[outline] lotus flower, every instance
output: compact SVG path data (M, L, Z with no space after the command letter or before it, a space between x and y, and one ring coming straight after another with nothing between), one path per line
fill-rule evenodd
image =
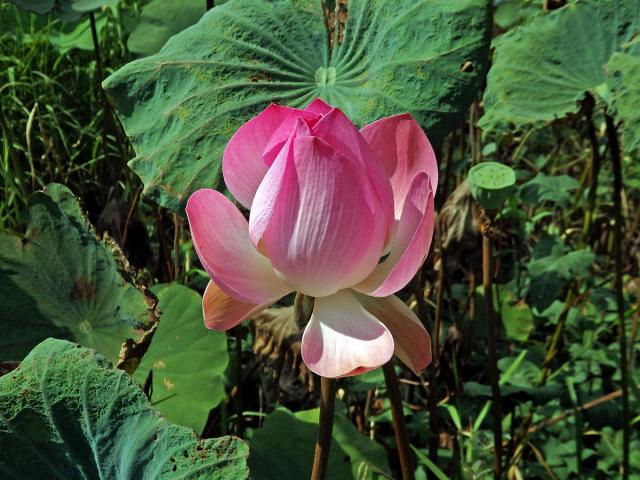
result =
M302 337L301 356L310 370L324 377L340 377L363 373L387 363L394 354L417 374L431 361L430 336L408 306L393 294L409 283L427 256L434 228L434 196L437 186L438 172L434 152L425 134L410 115L403 114L380 119L358 130L342 111L316 99L303 110L273 104L241 127L230 140L223 155L222 169L226 186L240 204L251 210L248 221L227 197L215 190L201 189L191 195L186 208L196 252L211 279L204 294L203 308L206 327L216 330L227 330L295 291L315 298L313 312Z

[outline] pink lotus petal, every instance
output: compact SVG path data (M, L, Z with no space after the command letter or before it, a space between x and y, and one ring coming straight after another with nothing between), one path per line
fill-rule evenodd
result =
M291 114L284 119L276 131L274 132L264 150L263 157L263 161L267 166L271 166L274 161L287 141L291 136L295 135L297 130L301 128L305 128L308 134L309 130L320 118L319 116L302 110L292 109Z
M205 290L202 303L204 320L205 326L209 329L220 331L226 331L241 323L243 320L247 319L268 307L278 299L258 305L243 302L235 299L227 294L222 290L211 280Z
M363 279L375 268L382 253L387 233L387 224L372 186L362 174L362 170L357 163L343 156L320 139L313 137L297 137L286 147L273 165L275 180L267 185L271 170L258 191L254 208L266 205L263 209L251 212L250 225L252 240L258 245L261 231L265 253L286 283L296 290L314 297L330 295ZM254 214L261 215L254 220Z
M282 148L280 152L266 174L255 195L250 213L249 226L249 231L250 239L257 248L267 227L270 222L280 196L280 192L282 191L286 173L293 161L292 157L293 153L293 141L296 136L297 132L295 132ZM302 134L309 132L305 130L306 125L300 122L298 124Z
M241 126L231 138L223 154L222 169L226 186L236 199L246 208L250 207L257 188L267 171L268 166L263 162L263 153L271 138L282 122L294 112L299 110L279 105L272 104L261 113Z
M421 173L416 176L405 200L401 217L391 244L389 256L377 266L373 273L361 283L353 287L357 291L378 297L384 297L396 292L405 286L416 273L426 258L431 244L435 222L433 194L430 187L431 183L426 173Z
M310 112L317 115L324 115L328 113L332 108L332 107L325 102L320 98L316 98L306 107L304 109L305 111Z
M219 287L235 299L254 304L259 304L279 298L290 292L292 289L283 284L276 276L268 260L255 250L249 238L247 222L231 201L219 192L209 189L201 189L192 194L188 201L186 209L195 248L204 267Z
M378 367L389 361L394 352L394 341L387 327L363 308L350 291L343 290L333 295L315 299L313 311L310 321L306 327L302 338L301 355L308 368L320 376L332 378L358 374Z
M378 196L378 200L383 207L386 220L390 230L393 225L394 217L393 206L394 202L393 191L387 177L363 136L341 110L333 108L322 117L312 128L313 135L323 140L336 150L346 157L357 161L360 167L372 183Z
M432 147L424 132L413 118L408 114L402 114L381 119L362 128L361 132L381 164L392 185L395 199L395 217L399 218L403 208L404 202L413 181L417 174L424 172L428 174L431 181L431 188L435 196L438 184L438 169L434 152Z
M382 322L389 330L393 337L395 348L394 354L417 375L432 361L431 349L431 339L424 326L407 305L394 295L382 298L377 298L356 294L357 299L365 309Z

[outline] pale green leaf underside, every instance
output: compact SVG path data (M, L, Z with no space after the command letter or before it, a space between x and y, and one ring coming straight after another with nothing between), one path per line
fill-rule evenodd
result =
M225 333L208 330L204 325L202 313L202 298L197 292L178 284L157 285L151 290L158 298L158 305L161 312L160 321L150 346L134 376L139 383L144 384L151 369L152 373L152 401L158 410L172 422L193 428L196 432L201 432L207 420L210 409L218 405L224 396L224 372L228 363L227 338Z
M318 96L344 110L357 124L362 125L387 115L409 111L420 122L433 142L437 144L454 125L474 96L485 68L490 31L490 2L483 0L397 0L351 0L343 44L330 53L320 2L315 0L232 0L206 13L198 24L171 38L158 54L127 64L103 83L138 155L129 165L143 180L146 195L172 210L181 210L191 192L203 187L223 189L220 161L226 143L237 128L273 101L301 108Z
M640 43L631 41L640 31L640 3L636 0L583 0L547 14L536 17L528 24L512 31L497 39L492 68L489 72L484 99L485 113L480 122L481 128L492 129L513 126L519 127L530 124L539 125L578 111L580 107L579 103L587 91L596 94L608 89L603 85L607 80L607 65L614 53L620 51L636 54L640 51Z
M115 256L122 254L112 243L99 240L81 211L78 201L66 187L52 183L42 192L35 192L28 202L29 221L26 233L23 237L0 233L0 329L3 333L0 337L0 360L20 360L38 343L48 337L69 339L99 351L112 361L116 359L122 343L127 338L136 336L136 329L148 325L148 305L143 294L131 281L127 273L120 269Z
M248 478L246 463L248 449L246 443L231 437L206 440L199 439L189 428L172 425L152 409L142 391L126 373L113 369L110 363L96 352L62 340L48 339L36 347L15 371L0 378L0 477L5 479L100 480L130 480L189 479L234 480Z

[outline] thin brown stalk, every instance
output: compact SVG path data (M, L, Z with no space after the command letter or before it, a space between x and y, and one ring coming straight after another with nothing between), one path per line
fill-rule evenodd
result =
M496 340L497 332L496 321L493 308L492 287L492 282L491 239L489 232L489 225L485 225L482 234L482 253L484 308L488 345L488 369L492 395L493 426L494 444L494 461L493 470L495 479L500 479L502 475L502 423L501 398L497 365L497 344Z
M605 120L614 176L614 224L613 241L615 272L614 283L618 320L622 398L623 446L623 467L622 476L624 480L629 479L630 452L629 448L630 442L630 423L629 400L628 367L626 332L624 309L622 266L622 224L623 220L622 211L622 163L620 146L616 126L612 117L606 113Z
M440 256L440 269L438 273L436 289L436 306L435 310L432 340L432 361L428 371L428 378L429 388L428 395L429 427L428 448L429 458L436 466L438 462L439 432L439 414L437 397L438 393L436 377L439 367L439 363L440 351L439 344L441 328L441 320L443 299L445 260L445 254L442 247L441 234L441 229L437 221L435 234ZM432 472L428 472L428 478L432 479L436 477Z
M402 399L399 382L394 369L394 361L392 360L384 365L383 368L388 397L390 402L392 415L395 438L399 456L402 477L402 480L414 480L414 471L410 443L403 411Z
M591 102L585 106L585 112L587 131L587 136L589 140L591 148L590 185L588 195L588 204L584 222L583 233L586 240L590 240L593 224L593 218L595 214L596 196L601 163L601 159L595 125L593 119L593 107L590 103L594 101L591 97Z
M180 264L180 257L179 252L180 246L181 226L181 220L177 213L173 213L174 232L173 249L173 255L174 259L173 270L174 278L177 278L179 274Z
M123 230L122 243L123 249L126 244L128 236L129 226L131 222L134 212L139 200L142 191L142 187L139 187L135 194L128 212L127 216Z
M311 480L323 480L326 475L332 436L333 423L335 407L336 384L336 380L332 378L321 377L321 392L318 436L316 443L311 476Z

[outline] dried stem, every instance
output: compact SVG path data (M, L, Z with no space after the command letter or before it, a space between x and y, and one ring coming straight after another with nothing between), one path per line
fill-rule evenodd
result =
M589 103L585 109L585 113L587 124L587 133L591 146L591 160L590 185L588 195L588 203L583 230L584 237L588 241L591 235L593 224L593 218L595 214L596 195L598 184L598 180L601 163L598 140L596 134L596 130L593 119L593 106Z
M142 192L142 187L137 189L128 212L125 223L122 238L122 248L124 248L126 244L128 236L129 226L131 222L135 209L137 206L140 196Z
M482 255L483 277L484 308L488 345L488 366L492 395L493 424L494 444L494 463L493 467L495 479L500 479L502 474L502 427L501 398L497 366L497 345L496 338L497 332L495 315L493 310L492 287L492 273L490 225L490 222L484 226L482 233Z
M614 283L618 320L622 398L623 446L623 480L629 479L629 463L630 427L627 347L624 308L622 268L622 250L621 246L622 240L622 175L621 154L616 125L611 115L605 114L606 128L613 167L614 179L614 229L613 238L615 273Z
M390 402L396 443L398 451L402 476L402 480L414 480L414 472L410 444L403 411L402 400L399 382L394 369L394 361L392 360L383 366L383 370L386 384L388 397Z
M332 378L321 377L321 393L320 404L319 427L318 435L315 450L311 476L311 480L324 480L326 473L331 443L333 423L335 407L336 380Z

